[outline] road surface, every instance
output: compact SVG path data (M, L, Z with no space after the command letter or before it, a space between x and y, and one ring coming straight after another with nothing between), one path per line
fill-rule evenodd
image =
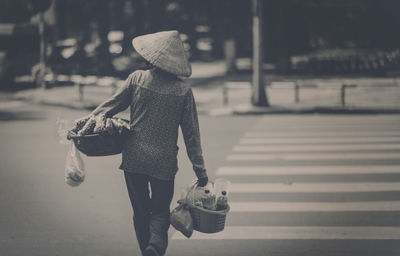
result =
M184 238L171 227L167 256L191 255L352 255L400 255L400 115L269 115L265 116L240 116L214 117L200 116L203 149L210 179L223 178L230 180L232 184L229 196L232 209L227 218L225 231L212 235L195 232L191 239ZM121 156L94 158L84 157L88 177L80 187L72 188L64 183L64 165L68 146L62 145L57 141L55 124L57 117L71 120L83 116L86 112L53 107L38 106L16 101L0 103L0 133L2 145L0 180L0 255L140 255L132 228L132 212L121 172L117 169ZM195 178L180 137L179 170L176 180L174 206L181 188Z

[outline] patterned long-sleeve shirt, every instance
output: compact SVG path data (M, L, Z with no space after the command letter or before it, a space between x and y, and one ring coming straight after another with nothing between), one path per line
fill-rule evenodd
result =
M174 178L178 168L177 154L178 150L177 142L180 125L184 139L188 156L192 163L194 172L198 178L207 176L201 149L199 125L195 101L191 88L182 80L157 69L143 71L134 71L127 79L124 85L109 99L98 106L91 114L94 115L103 114L108 118L124 110L130 106L130 132L122 152L122 162L119 168L125 171L144 174L163 180L170 180Z

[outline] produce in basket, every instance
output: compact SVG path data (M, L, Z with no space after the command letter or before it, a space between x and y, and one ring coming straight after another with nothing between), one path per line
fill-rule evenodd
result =
M104 116L97 117L91 117L80 119L68 135L68 139L72 139L77 148L83 153L88 156L104 156L118 154L122 152L123 146L130 127L129 121L118 118L104 118Z
M87 116L76 120L74 128L70 130L75 134L81 136L101 133L106 132L111 134L115 132L122 133L126 130L129 130L129 124L126 120L119 118L114 117L112 118L107 118L103 115L97 115L95 116Z

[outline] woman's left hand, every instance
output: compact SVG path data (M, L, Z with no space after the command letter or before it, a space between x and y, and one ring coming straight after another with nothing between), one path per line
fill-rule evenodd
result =
M206 176L207 177L199 178L198 181L198 185L199 187L203 187L207 185L208 183L208 177Z

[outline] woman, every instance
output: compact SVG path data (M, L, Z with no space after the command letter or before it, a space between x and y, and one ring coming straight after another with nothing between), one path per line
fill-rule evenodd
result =
M191 73L191 66L187 59L183 44L177 31L165 31L134 38L132 42L134 47L139 54L153 66L152 69L135 71L128 78L124 86L112 97L100 105L86 118L77 122L86 122L85 126L89 126L98 120L113 116L130 106L130 133L122 153L122 163L120 167L124 172L127 187L134 213L134 225L139 245L143 255L164 255L168 244L168 236L170 205L174 190L174 178L178 169L177 162L178 147L177 146L178 130L180 125L183 134L188 156L191 161L200 186L205 186L208 181L201 150L198 117L194 97L191 89L180 77L189 77ZM152 193L150 198L149 185Z

